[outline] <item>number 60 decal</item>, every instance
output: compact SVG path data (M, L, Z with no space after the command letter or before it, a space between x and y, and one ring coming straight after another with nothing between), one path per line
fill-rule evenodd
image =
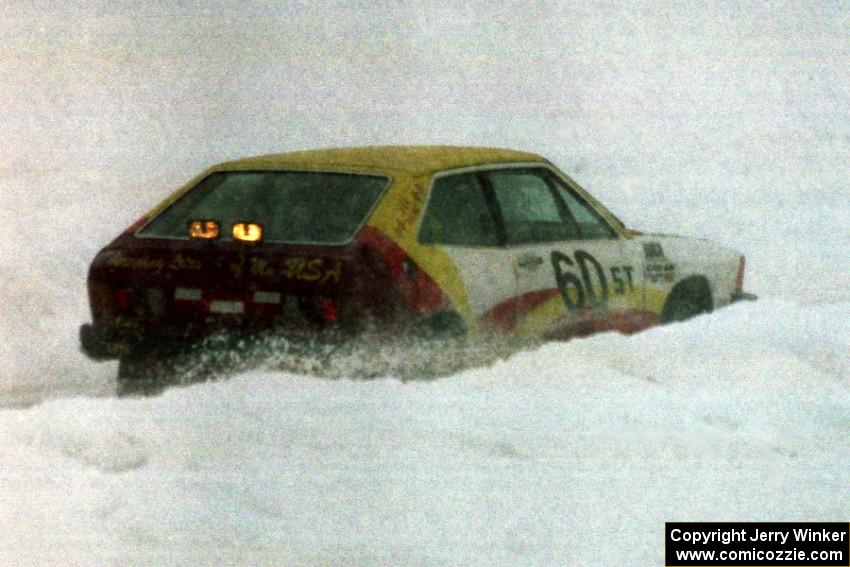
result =
M575 262L567 255L557 251L551 251L551 260L560 294L565 305L570 310L574 310L589 306L593 308L605 308L609 295L608 282L601 264L590 254L583 250L576 250L574 254ZM595 272L601 292L598 298L591 272L591 266ZM581 278L568 269L576 265L579 269ZM575 289L574 300L569 294L570 287Z

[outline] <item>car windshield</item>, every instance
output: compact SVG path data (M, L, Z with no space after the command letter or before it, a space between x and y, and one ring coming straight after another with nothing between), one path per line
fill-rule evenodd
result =
M188 226L194 220L214 220L221 224L221 239L231 239L230 228L234 223L248 222L262 224L265 240L292 243L341 244L350 241L364 222L388 183L385 177L355 174L317 172L269 171L213 172L153 219L138 232L138 236L158 238L188 238Z

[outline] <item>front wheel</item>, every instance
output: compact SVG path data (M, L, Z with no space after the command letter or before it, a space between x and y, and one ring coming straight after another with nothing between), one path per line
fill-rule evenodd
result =
M673 290L665 303L660 319L661 324L688 320L701 314L712 312L713 307L712 297L707 281L703 278L693 278L679 283Z

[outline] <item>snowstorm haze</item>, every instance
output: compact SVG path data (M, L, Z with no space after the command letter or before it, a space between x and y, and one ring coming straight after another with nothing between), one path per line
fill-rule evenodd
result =
M846 2L521 2L407 3L5 2L0 7L0 408L0 532L0 563L74 562L136 564L184 562L331 563L353 558L364 564L434 563L558 563L659 564L664 520L834 520L848 517L848 447L850 319L850 5ZM545 155L635 229L705 237L747 254L747 287L763 300L631 337L605 335L553 346L433 382L322 380L261 369L231 380L171 390L152 400L115 400L115 363L93 364L79 352L77 330L89 317L84 278L96 251L176 188L210 164L240 157L299 149L372 144L443 144L510 147ZM636 555L630 563L602 538L617 528Z
M148 205L206 165L230 158L302 148L348 145L437 143L505 146L536 151L552 159L635 227L711 237L761 255L754 265L753 280L763 289L787 268L767 251L767 240L793 243L792 262L801 262L797 250L849 235L819 215L837 211L847 218L848 69L848 11L844 3L659 3L655 4L531 3L396 6L347 3L282 5L197 3L121 5L109 2L66 9L16 4L2 8L2 120L5 131L1 166L4 172L53 171L70 163L88 175L109 215L92 215L105 237L121 229ZM82 188L68 179L49 188L28 186L48 199L78 199ZM780 287L796 295L836 297L838 288L790 281ZM820 273L842 258L826 257L821 247L805 252Z

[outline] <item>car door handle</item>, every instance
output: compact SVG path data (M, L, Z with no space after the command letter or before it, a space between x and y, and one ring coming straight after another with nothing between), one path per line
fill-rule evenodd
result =
M543 259L539 256L531 254L527 254L520 257L517 261L517 266L522 269L531 270L535 269L542 265Z

